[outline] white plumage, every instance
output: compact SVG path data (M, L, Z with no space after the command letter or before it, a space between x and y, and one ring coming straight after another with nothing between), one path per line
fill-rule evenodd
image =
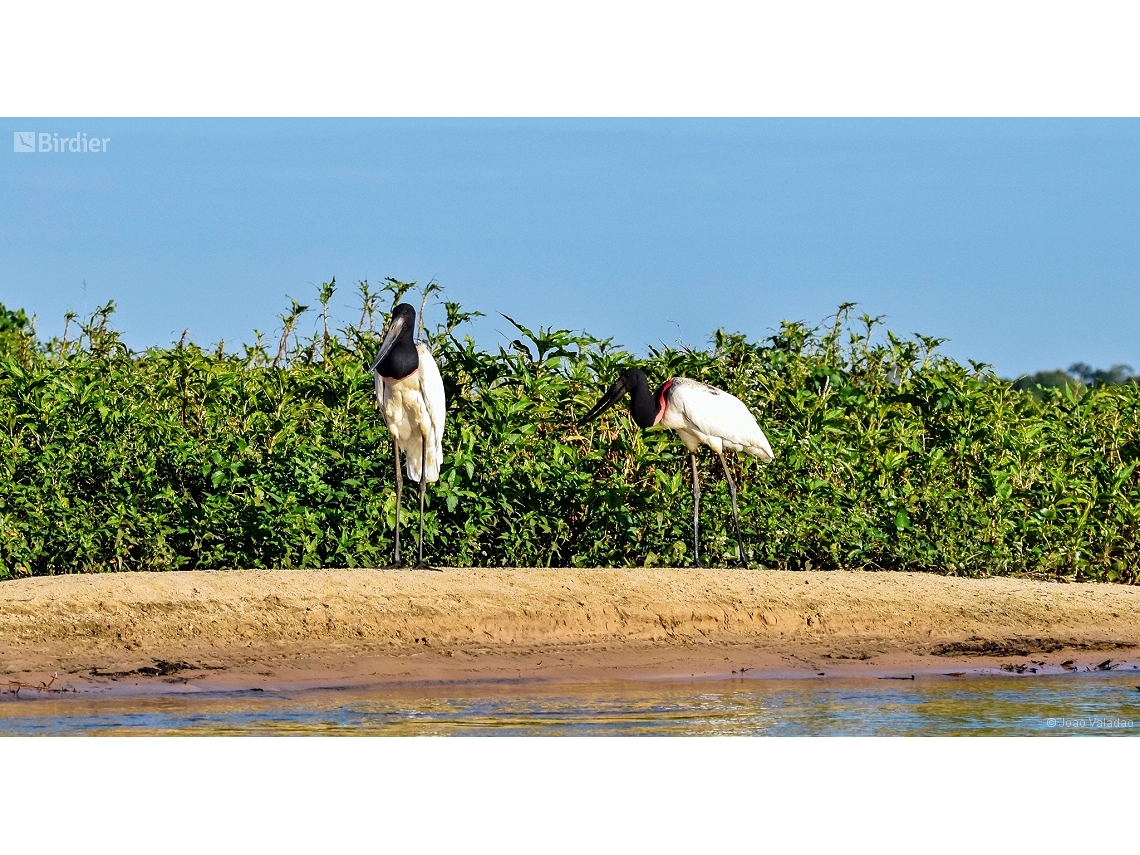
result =
M664 395L665 405L656 426L676 431L690 452L696 452L700 445L706 445L719 455L727 451L743 452L759 458L764 462L771 462L774 458L770 443L751 412L744 403L731 394L700 382L685 378L673 378Z
M417 343L416 348L419 364L417 370L407 377L397 380L375 374L376 391L382 415L396 445L405 455L407 476L414 481L421 482L421 460L426 468L422 480L426 482L438 481L442 457L442 440L445 416L445 398L442 378L430 351L423 343Z

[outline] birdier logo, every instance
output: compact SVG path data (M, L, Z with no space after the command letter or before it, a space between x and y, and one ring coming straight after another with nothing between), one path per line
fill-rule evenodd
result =
M38 132L14 132L14 152L69 153L106 153L111 138L91 136L84 132L78 132L72 137L60 137L59 133Z

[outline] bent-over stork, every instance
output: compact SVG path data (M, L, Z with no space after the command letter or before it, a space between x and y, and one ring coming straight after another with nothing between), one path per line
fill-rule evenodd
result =
M646 375L640 369L627 369L600 401L580 420L579 426L590 422L618 402L624 394L629 394L631 416L641 429L672 429L679 435L690 453L693 481L694 566L699 566L699 511L700 489L696 453L701 445L709 446L719 457L728 482L736 530L738 558L744 564L744 547L740 530L736 496L737 489L724 456L725 451L743 452L770 463L775 457L765 435L744 403L727 392L690 379L676 378L668 380L654 393L650 392Z
M394 442L396 489L395 567L401 566L399 514L403 483L400 468L400 450L404 451L408 478L418 483L420 519L417 567L423 567L423 523L426 482L438 481L442 455L442 439L445 415L445 396L442 378L431 353L425 345L414 341L416 311L410 304L400 303L393 311L390 324L370 370L375 374L376 392L382 414Z

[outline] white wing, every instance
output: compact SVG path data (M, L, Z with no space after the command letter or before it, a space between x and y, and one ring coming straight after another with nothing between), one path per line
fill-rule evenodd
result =
M743 402L726 392L696 381L676 377L669 391L666 411L660 423L664 427L693 435L701 442L718 452L729 450L743 452L770 462L774 459L772 448L755 418Z
M433 482L438 480L443 455L442 448L446 406L444 386L441 375L430 351L423 343L416 343L419 360L419 386L426 410L427 424L426 472L424 474L427 481Z

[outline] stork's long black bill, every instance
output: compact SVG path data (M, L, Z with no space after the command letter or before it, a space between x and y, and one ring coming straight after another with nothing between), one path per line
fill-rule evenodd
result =
M627 391L624 380L620 378L602 398L578 423L581 426L595 419L619 401Z
M381 362L389 352L399 338L407 323L402 315L394 318L383 340L380 348L369 370L369 373L374 373Z

